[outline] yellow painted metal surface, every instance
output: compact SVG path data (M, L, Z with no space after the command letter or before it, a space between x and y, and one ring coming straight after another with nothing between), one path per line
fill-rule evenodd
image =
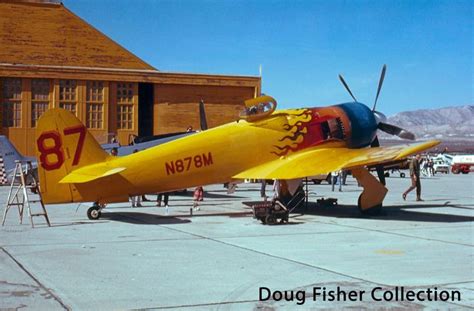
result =
M45 203L76 202L99 202L104 203L128 200L131 195L169 191L209 184L223 183L242 178L268 178L291 179L328 172L343 168L355 168L393 160L430 148L439 142L434 141L425 143L402 146L355 149L347 148L345 141L331 138L324 140L308 140L308 133L318 129L318 123L314 123L315 116L323 118L327 115L340 113L337 107L327 107L317 111L306 109L276 111L266 118L252 122L241 120L185 137L123 157L113 157L106 154L92 136L86 130L82 138L80 121L68 112L57 108L49 110L39 120L36 138L41 189Z
M440 142L434 141L399 146L353 149L346 148L342 142L336 143L329 143L314 147L310 149L300 151L251 168L236 175L233 177L242 179L249 178L256 179L260 178L273 179L292 179L321 174L327 174L333 171L344 169L352 169L397 160L430 148L437 145Z

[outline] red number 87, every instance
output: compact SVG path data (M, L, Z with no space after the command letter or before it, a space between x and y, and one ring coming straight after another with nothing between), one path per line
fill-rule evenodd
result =
M41 165L44 169L48 171L57 169L61 167L65 160L63 151L62 146L62 142L60 134L56 131L49 131L41 134L37 140L37 148L40 153L39 160ZM79 134L79 137L77 146L72 164L72 166L79 164L80 159L85 137L86 132L86 128L81 124L73 127L65 128L63 132L65 136L66 135ZM46 140L50 140L54 143L51 145L46 145ZM55 161L51 161L51 155L55 155Z

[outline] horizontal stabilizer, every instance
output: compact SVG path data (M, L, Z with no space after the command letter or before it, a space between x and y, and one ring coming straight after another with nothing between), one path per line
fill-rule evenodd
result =
M67 175L58 182L63 184L68 183L84 183L116 174L117 174L127 169L123 167L117 167L113 168L104 163L98 163L100 164L90 165L76 170Z

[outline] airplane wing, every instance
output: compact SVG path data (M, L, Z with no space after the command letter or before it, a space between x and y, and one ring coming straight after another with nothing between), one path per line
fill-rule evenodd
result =
M342 169L351 169L365 166L374 165L401 159L413 154L423 151L439 144L439 141L429 141L421 143L386 147L378 147L358 149L352 149L340 147L333 147L321 145L317 147L301 151L252 168L233 176L233 178L240 179L292 179L321 174L325 174Z
M97 164L89 165L79 169L73 171L61 179L58 183L84 183L101 178L113 175L122 172L127 168L121 167L117 167L113 168L107 165L107 163L99 163Z

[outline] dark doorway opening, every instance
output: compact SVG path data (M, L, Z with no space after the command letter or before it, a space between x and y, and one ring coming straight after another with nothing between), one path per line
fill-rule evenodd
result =
M154 85L151 83L139 83L139 88L138 92L139 97L138 104L138 136L153 136L153 113L154 91Z

